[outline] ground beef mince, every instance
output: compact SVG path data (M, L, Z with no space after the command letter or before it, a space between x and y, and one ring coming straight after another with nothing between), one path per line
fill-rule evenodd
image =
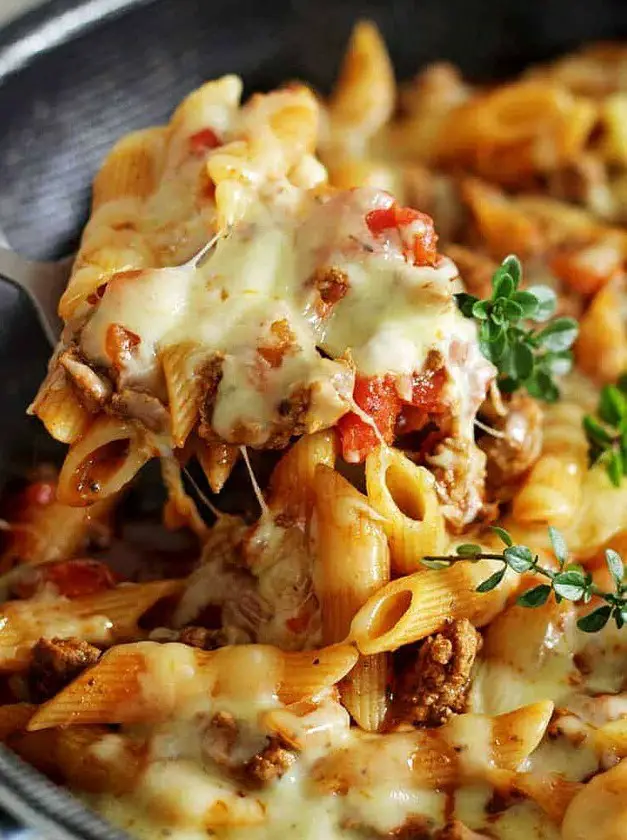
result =
M481 643L481 637L469 620L463 619L459 621L450 621L441 632L427 638L419 648L413 661L403 671L397 687L397 699L403 716L415 725L436 726L442 724L453 714L463 712L470 683L471 671Z
M31 664L27 677L28 688L31 699L35 702L43 702L51 698L70 683L84 670L97 662L101 654L101 650L86 642L75 638L61 639L56 637L51 639L41 638L33 648Z
M269 737L267 746L261 751L252 757L244 766L244 771L247 781L254 787L267 784L283 776L296 759L296 752L288 747L279 737Z
M198 626L189 626L180 630L178 637L175 641L197 648L209 651L214 650L227 644L226 633L221 629L209 629Z

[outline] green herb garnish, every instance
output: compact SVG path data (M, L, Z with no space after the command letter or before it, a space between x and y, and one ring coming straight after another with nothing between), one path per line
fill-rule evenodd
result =
M556 318L541 329L529 328L527 322L545 323L553 316L556 305L556 295L549 287L540 285L523 290L519 289L522 273L521 263L515 255L509 255L492 277L492 296L485 301L466 293L456 295L459 308L464 315L479 322L479 339L481 351L498 369L500 390L510 393L524 387L531 396L550 402L557 400L560 394L553 377L568 373L572 366L572 354L570 350L577 336L578 324L574 319L565 317Z
M583 424L589 445L590 464L603 463L614 486L620 486L623 476L627 475L627 375L623 375L616 385L605 385L601 390L598 408L598 418L588 415L584 417Z
M560 567L555 571L539 565L539 558L527 546L514 544L512 537L504 528L492 527L506 547L501 553L484 552L480 545L467 543L457 547L455 555L441 556L427 556L421 561L429 568L444 568L460 560L478 561L482 559L499 560L504 565L477 587L477 592L488 592L500 584L508 568L519 574L530 572L545 577L549 582L527 590L518 597L517 604L531 608L543 606L552 594L558 603L564 600L588 604L593 596L601 598L606 603L577 620L578 629L588 633L599 632L612 618L620 630L627 621L627 584L623 562L619 554L610 548L605 551L605 559L615 586L615 592L605 592L594 584L590 573L578 564L568 562L568 550L562 534L550 526L549 532L553 553Z

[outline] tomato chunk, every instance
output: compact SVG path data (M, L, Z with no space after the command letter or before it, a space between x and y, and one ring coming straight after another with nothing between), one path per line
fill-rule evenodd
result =
M99 561L88 559L77 559L47 563L32 570L34 574L16 583L14 588L17 595L21 598L29 598L42 589L44 585L49 583L57 589L59 594L68 598L76 598L95 594L114 587L118 581L118 576L105 564Z
M381 436L386 443L393 443L397 422L402 412L417 415L413 420L418 421L416 428L421 427L429 414L438 413L441 405L441 393L446 380L446 371L442 368L422 372L413 376L411 402L403 401L398 394L396 378L391 375L380 377L356 376L354 392L354 400L359 407L372 418ZM355 412L349 412L338 421L338 428L344 461L351 463L360 463L380 442L374 428Z
M444 368L440 368L434 371L427 371L414 375L412 383L412 396L411 405L426 412L434 412L438 410L441 402L441 392L445 383L446 375Z
M221 145L221 141L213 129L207 127L197 132L190 136L189 141L190 151L194 154L199 155L205 152Z
M427 265L433 266L437 259L437 236L435 232L433 220L428 215L409 207L402 207L395 203L388 207L375 209L367 213L365 218L367 226L373 235L379 236L389 229L394 229L398 230L404 243L407 247L406 256L413 258L414 264L418 266Z
M395 377L388 375L384 377L371 377L357 376L354 391L354 399L357 405L372 418L384 440L388 443L393 441L396 421L402 404L397 392ZM350 412L340 419L338 424L343 456L347 462L356 463L362 462L369 452L376 447L379 441L374 429L356 413Z
M24 499L27 506L33 505L38 506L46 506L52 503L56 497L56 483L53 481L36 481L29 485L24 492Z

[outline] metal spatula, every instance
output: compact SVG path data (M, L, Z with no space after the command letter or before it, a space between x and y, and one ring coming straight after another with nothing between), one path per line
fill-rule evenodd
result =
M62 323L57 314L58 302L66 286L70 273L73 260L73 256L54 262L31 261L12 251L0 228L0 276L25 291L34 306L43 329L52 346L56 345L62 329Z

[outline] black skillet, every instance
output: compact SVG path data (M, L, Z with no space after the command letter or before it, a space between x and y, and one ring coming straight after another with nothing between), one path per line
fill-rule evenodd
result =
M406 77L429 61L447 59L458 63L466 75L476 79L498 78L591 40L627 38L627 2L620 0L512 0L346 0L52 0L0 31L0 225L14 249L37 259L59 258L73 249L87 211L90 180L107 148L122 134L134 128L164 121L184 94L208 78L230 71L243 75L248 91L268 88L286 79L303 78L325 91L333 80L352 23L359 17L373 17L382 28L400 77ZM56 451L35 422L22 414L44 372L48 348L28 300L13 285L0 281L0 489L14 471ZM121 836L5 751L0 749L0 804L25 824L38 828L41 838L87 838L99 840ZM13 836L7 822L0 836Z

